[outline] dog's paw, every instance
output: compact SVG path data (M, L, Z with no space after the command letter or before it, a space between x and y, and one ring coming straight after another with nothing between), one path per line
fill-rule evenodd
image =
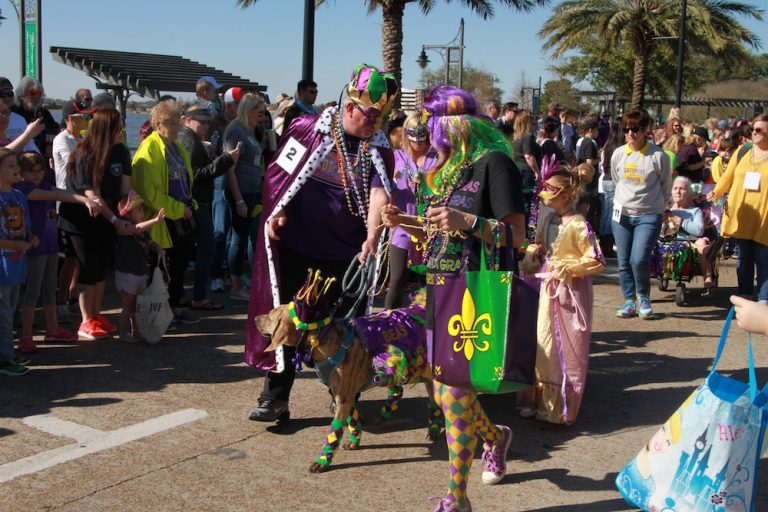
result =
M329 465L325 465L315 462L314 461L309 468L309 472L312 473L321 473L327 471L330 467Z
M348 441L343 443L342 448L345 450L357 450L361 447L359 442L352 442Z

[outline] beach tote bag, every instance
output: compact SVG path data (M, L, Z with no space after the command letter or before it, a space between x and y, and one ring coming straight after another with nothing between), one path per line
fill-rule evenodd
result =
M168 302L169 296L167 289L168 283L166 262L164 256L158 259L158 265L154 268L151 284L137 296L136 315L137 330L140 337L150 344L156 344L161 340L173 318L173 312Z
M766 421L768 413L768 386L758 393L750 338L748 344L749 382L745 383L722 375L715 370L725 346L728 331L735 311L732 307L726 321L711 371L705 381L678 409L630 463L622 469L616 479L616 485L627 502L645 511L696 512L754 511L758 463L765 439Z
M434 316L431 353L433 377L438 381L452 386L473 389L479 392L496 394L517 391L530 385L534 382L537 340L536 329L538 302L538 291L511 271L489 270L486 265L485 250L481 250L480 270L445 275L427 274L427 283L432 285Z

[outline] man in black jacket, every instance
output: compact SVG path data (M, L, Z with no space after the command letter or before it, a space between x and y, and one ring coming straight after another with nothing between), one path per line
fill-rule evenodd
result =
M211 205L213 198L214 179L222 175L237 162L239 155L239 148L223 153L214 159L215 148L206 149L206 145L211 146L210 142L203 142L208 133L213 116L204 106L193 104L185 110L182 116L182 126L177 139L186 149L190 156L194 179L193 180L192 196L198 202L198 208L194 213L196 227L197 258L194 273L193 298L191 304L192 309L205 310L220 310L224 305L207 300L207 286L215 249Z
M284 113L283 131L287 131L290 124L295 118L304 115L314 115L318 113L314 105L317 98L318 90L316 82L304 79L297 83L297 92L292 104Z

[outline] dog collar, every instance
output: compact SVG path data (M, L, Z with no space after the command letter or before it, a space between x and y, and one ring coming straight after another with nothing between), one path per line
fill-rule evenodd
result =
M290 316L296 328L306 331L316 330L326 326L330 324L333 319L329 316L323 319L313 322L304 322L299 319L295 311L295 305L292 300L289 304L289 310Z

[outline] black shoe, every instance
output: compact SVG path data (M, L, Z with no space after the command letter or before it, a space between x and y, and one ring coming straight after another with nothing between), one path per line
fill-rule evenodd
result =
M249 419L255 421L273 422L287 420L290 418L288 403L282 400L276 399L272 400L266 399L268 400L261 400L258 406L251 411L249 415Z

